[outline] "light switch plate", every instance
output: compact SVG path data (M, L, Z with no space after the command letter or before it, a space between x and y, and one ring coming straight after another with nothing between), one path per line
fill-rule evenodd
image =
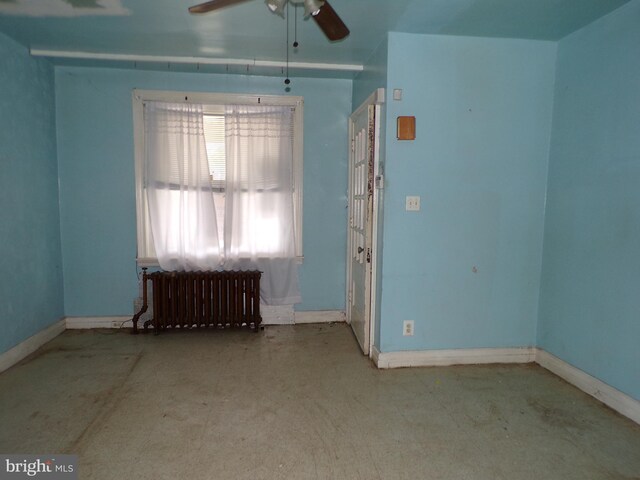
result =
M420 211L420 205L421 197L419 196L407 196L406 199L406 211Z
M393 92L393 99L396 101L401 101L402 99L403 90L401 89L394 89Z

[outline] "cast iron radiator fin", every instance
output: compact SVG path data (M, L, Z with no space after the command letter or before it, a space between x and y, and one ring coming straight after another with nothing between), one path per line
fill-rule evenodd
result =
M145 268L143 275L143 306L133 317L133 333L138 333L138 319L148 308L148 281L152 283L152 318L144 323L145 332L150 324L156 333L167 328L188 328L213 326L217 328L240 327L253 328L256 332L262 319L260 313L260 283L261 271L237 271L159 272L147 273Z

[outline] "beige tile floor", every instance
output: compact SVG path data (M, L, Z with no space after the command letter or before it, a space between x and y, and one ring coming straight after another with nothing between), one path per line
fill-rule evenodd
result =
M77 453L80 459L80 479L565 479L640 479L640 427L536 365L510 365L421 368L379 371L361 354L347 325L335 324L269 327L258 333L243 331L170 332L160 335L131 335L124 331L67 331L21 363L0 375L0 453Z

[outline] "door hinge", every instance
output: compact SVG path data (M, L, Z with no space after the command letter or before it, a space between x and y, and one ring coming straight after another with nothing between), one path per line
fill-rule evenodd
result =
M367 263L371 263L371 250L369 247L367 250L367 254L366 259Z

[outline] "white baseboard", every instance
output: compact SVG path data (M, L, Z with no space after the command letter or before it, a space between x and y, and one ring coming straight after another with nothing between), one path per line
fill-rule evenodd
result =
M369 355L374 365L378 366L379 362L380 352L375 345L372 345L370 349L370 355ZM377 367L380 368L382 367Z
M25 340L4 353L0 354L0 372L5 370L16 364L42 346L64 332L65 328L65 321L62 319Z
M262 325L291 325L295 323L293 305L276 306L266 305L260 305L260 313L262 317Z
M293 306L289 305L283 306L277 306L261 305L262 325L291 325L296 324L319 323L344 322L345 318L344 312L340 311L320 311L294 312ZM118 328L132 328L130 321L133 315L129 316L82 317L65 317L66 329ZM137 326L141 327L141 322L139 321Z
M478 364L521 363L533 362L535 358L535 349L531 347L524 347L520 348L490 348L416 351L379 352L375 347L372 351L372 358L378 367L382 369L410 367L444 366Z
M583 391L592 396L619 413L640 424L640 401L635 399L551 354L541 349L536 349L535 361L541 366Z
M122 328L132 328L130 321L133 315L131 316L115 316L93 317L65 317L66 327L68 329L80 329L113 328L117 329Z
M326 323L336 323L345 322L346 320L345 312L341 311L295 311L295 324L303 324Z

